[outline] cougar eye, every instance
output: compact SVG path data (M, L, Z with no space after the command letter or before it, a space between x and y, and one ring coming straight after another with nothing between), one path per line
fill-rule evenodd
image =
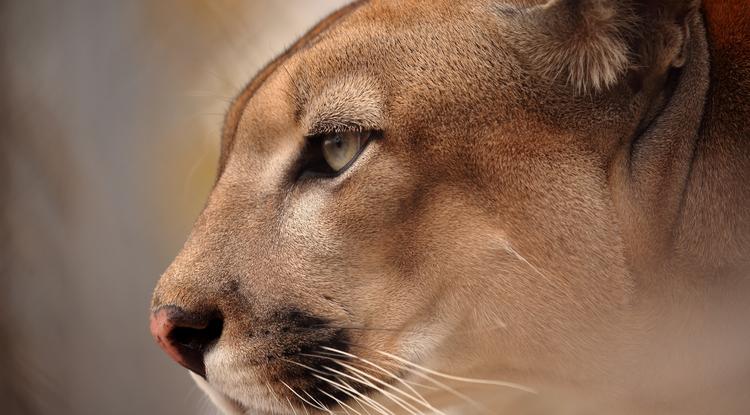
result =
M368 142L372 135L371 131L343 131L323 134L318 136L309 138L307 146L303 155L303 166L300 176L332 176L342 172L357 158Z
M366 139L365 133L359 132L344 132L342 133L336 133L325 136L322 141L322 153L325 160L333 171L338 172L345 168L360 152Z

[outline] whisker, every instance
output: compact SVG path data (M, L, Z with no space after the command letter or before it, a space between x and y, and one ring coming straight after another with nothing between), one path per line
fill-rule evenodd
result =
M308 365L302 364L304 363L297 362L283 358L280 358L280 360L296 365L311 371L315 373L317 373L321 375L329 375L326 372L313 368Z
M400 365L390 362L383 363L400 368L407 369L402 366L407 365L433 375L446 379L467 383L481 384L505 387L533 394L538 394L538 391L530 387L516 383L504 381L485 379L461 377L440 372L430 369L398 356L387 352L368 348L364 346L348 343L350 346L357 347L369 350L395 360L401 363ZM339 354L347 353L336 349L327 348ZM357 358L354 354L350 356Z
M373 409L377 410L380 414L389 415L394 415L393 413L372 399L363 394L352 387L342 380L341 383L337 382L321 376L314 374L312 375L319 379L329 383L340 388L342 391L347 390L357 395L366 401Z
M282 360L289 363L297 365L311 371L312 372L317 373L323 375L327 375L327 373L313 368L307 365L287 359L283 358L279 358ZM305 392L312 400L320 405L325 407L326 406L316 400L306 392ZM327 395L329 395L323 391L319 389L317 389L321 392ZM339 401L332 397L334 399L338 402Z
M314 398L311 394L306 391L303 390L303 391L310 399L321 407L324 408L325 411L332 415L333 415L333 412L323 404L319 401Z
M337 349L326 347L322 347L331 351L335 353L343 354L345 356L359 360L369 365L386 374L396 380L402 384L413 393L421 398L425 402L427 402L422 395L417 392L413 387L408 384L399 376L391 372L379 365L368 360L350 353L344 352Z
M268 382L266 380L265 385L269 392L273 395L275 400L278 402L283 402L277 395L273 390ZM297 415L296 409L292 406L291 402L287 397L287 400L291 408L295 415Z
M337 402L342 409L344 409L345 412L350 415L349 411L345 408L347 408L351 409L354 412L359 415L363 415L361 413L352 408L348 405L342 401L330 394L319 388L317 390L321 393L327 396Z
M350 330L373 331L379 331L400 332L404 332L404 329L394 328L370 327L352 326L340 325L322 324L311 326L313 328L324 328L337 329Z
M351 394L349 391L339 388L340 391L346 394L355 400L362 410L368 415L372 415L367 408L363 404L361 400L357 397Z
M323 366L328 370L339 375L353 380L369 387L379 392L413 415L418 415L418 410L414 407L400 398L388 392L369 381L361 379L331 368Z
M416 390L409 386L409 385L418 387L433 391L440 390L439 388L421 383L411 380L401 378L394 374L384 369L383 368L385 374L396 379L412 392L419 396L422 400L426 401ZM371 366L369 365L358 364L358 362L353 362L345 363L341 360L337 359L332 356L338 356L338 354L319 352L321 354L310 354L300 353L300 355L309 357L329 359L341 365L356 371L359 368L365 369L365 366ZM401 390L392 385L387 384L396 390L401 391ZM401 365L390 364L393 366L402 367ZM366 359L359 357L359 359L366 360Z
M363 404L361 399L354 395L352 393L345 389L343 389L337 385L333 385L335 387L342 392L356 401L357 403L367 415L372 415ZM370 405L366 402L364 403L374 409L378 409Z
M489 409L479 403L468 396L437 380L433 379L427 375L414 369L405 367L400 367L404 370L408 371L413 374L426 380L464 400L479 410L486 413L490 413ZM323 347L324 349L328 349L335 352L356 358L358 357L347 352L328 347ZM400 359L405 362L409 362L404 359Z
M354 372L359 374L360 376L364 376L395 391L403 396L436 412L445 415L441 411L429 404L429 402L420 394L415 390L411 391L417 395L417 397L415 397L390 384L379 379L372 375L350 365L341 361L338 361L338 364Z
M529 267L540 276L545 279L548 279L546 275L541 272L538 268L529 261L510 245L510 243L506 243L505 246L506 251L514 255L518 259Z
M294 406L295 405L292 405L290 400L287 396L286 399L288 403L294 414L295 415L297 415L297 412Z
M488 408L466 395L437 380L430 378L428 375L411 368L404 368L404 370L408 371L413 374L432 383L446 391L464 400L480 411L487 413L491 413Z
M432 391L436 391L441 389L428 385L410 380L407 379L403 379L403 381L413 386L426 389Z
M347 353L337 349L327 348L333 351L344 354L369 364L402 383L416 395L420 398L418 399L393 386L349 365L338 359L329 357L327 358L342 366L347 367L351 370L358 372L398 392L404 396L423 406L440 414L445 414L430 404L423 396L399 377L380 366L368 360L350 353ZM378 391L402 408L413 414L420 412L417 408L395 395L362 378L358 379L352 376L337 370L324 366L324 368L332 372L368 386Z
M299 394L285 382L283 381L279 381L286 387L295 395L301 400L312 407L323 411L326 411L326 409L321 407L319 407L314 404L310 402Z
M379 353L392 359L399 361L404 364L408 365L427 373L443 378L461 382L506 387L529 393L535 394L539 393L534 389L526 386L511 382L493 380L469 378L451 375L443 373L427 368L387 352L377 351Z
M281 359L289 363L291 363L299 366L311 371L312 372L317 373L323 376L329 375L328 374L328 373L315 369L307 365L297 362L282 358ZM357 397L353 396L346 391L345 390L341 390L336 384L330 383L333 385L343 392L350 396L351 397L356 400L358 400ZM369 412L363 407L362 409L369 415ZM358 401L358 404L362 405ZM323 379L327 381L329 380L325 379Z
M335 329L359 331L392 332L406 334L429 334L442 335L443 331L431 330L424 328L411 329L403 328L375 327L369 327L345 325L319 324L307 328L308 330L325 329ZM495 324L469 329L452 331L452 333L457 334L481 333L482 332L503 329L507 328L507 324L503 322L499 322ZM537 268L535 272L540 273ZM533 267L530 263L529 265Z
M339 379L340 383L350 390L356 393L368 403L372 408L377 410L381 413L385 415L394 415L392 411L387 408L374 399L357 390L357 389L350 385L343 379Z

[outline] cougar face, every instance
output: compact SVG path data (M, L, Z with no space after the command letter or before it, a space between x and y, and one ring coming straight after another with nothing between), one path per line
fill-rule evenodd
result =
M372 2L357 3L332 15L259 74L234 102L226 119L220 170L213 190L182 251L161 278L153 296L152 331L164 348L179 362L204 378L211 390L242 409L290 413L377 398L380 389L418 379L416 366L474 377L485 375L534 387L556 378L587 384L617 363L629 323L634 280L627 268L623 224L615 205L611 167L618 159L621 139L635 132L647 111L642 91L661 77L647 78L642 89L620 80L621 56L605 56L588 66L588 75L563 68L560 78L539 67L534 45L545 43L525 28L553 6L500 6L493 1L453 2ZM568 20L549 25L558 31ZM583 88L589 75L589 94Z

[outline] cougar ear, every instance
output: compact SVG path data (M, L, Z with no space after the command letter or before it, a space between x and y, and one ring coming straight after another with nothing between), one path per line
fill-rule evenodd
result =
M529 59L544 75L558 78L562 75L566 81L580 92L597 91L610 87L623 80L626 73L633 71L637 76L648 77L664 73L670 67L679 67L685 63L685 47L689 34L689 19L698 9L700 0L552 0L546 4L533 9L526 16L533 20L527 28L536 32L525 39L534 43L524 50L530 50Z

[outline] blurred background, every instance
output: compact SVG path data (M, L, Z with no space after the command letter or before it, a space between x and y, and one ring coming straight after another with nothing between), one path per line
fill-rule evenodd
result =
M183 242L211 186L217 161L219 129L228 102L263 64L285 48L323 16L343 4L345 0L135 0L123 1L71 0L0 0L0 262L0 414L216 414L182 369L170 361L152 342L147 325L150 291Z

